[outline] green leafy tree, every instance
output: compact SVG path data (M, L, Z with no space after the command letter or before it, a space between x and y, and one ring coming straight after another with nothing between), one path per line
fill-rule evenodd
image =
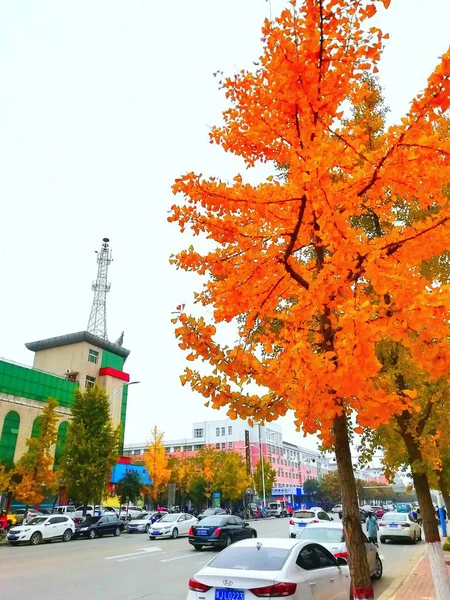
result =
M13 479L16 483L14 490L14 494L17 500L24 503L26 507L25 517L29 505L39 504L45 496L45 492L55 492L58 487L58 480L53 468L53 455L52 448L57 438L57 427L58 417L55 411L58 404L55 399L49 398L41 414L41 424L38 436L27 440L28 451L18 461Z
M320 483L316 478L312 478L306 480L303 485L303 494L311 496L317 499L321 498L323 493L321 487Z
M96 386L83 391L78 391L72 405L72 419L69 423L66 446L61 463L61 469L65 480L68 484L71 496L78 499L83 505L83 517L86 513L86 507L89 502L100 503L107 482L119 452L120 426L114 429L111 418L108 395Z
M265 460L263 461L264 471L264 478L265 490L263 489L263 481L261 464L261 460L259 460L256 465L253 475L253 480L255 489L260 497L263 498L264 492L265 491L266 499L271 497L270 496L276 480L276 470L272 467L271 463Z
M217 474L216 481L216 491L220 491L222 498L227 501L232 502L242 498L247 488L251 487L251 478L247 472L247 468L246 463L242 456L238 453L229 451L217 453L216 468L215 470Z
M339 502L341 498L341 486L338 471L330 471L324 475L321 481L321 489L323 494L323 498L333 503Z
M132 471L125 474L123 478L116 484L116 493L119 498L121 504L125 504L130 502L134 504L140 498L142 489L142 482L139 473Z

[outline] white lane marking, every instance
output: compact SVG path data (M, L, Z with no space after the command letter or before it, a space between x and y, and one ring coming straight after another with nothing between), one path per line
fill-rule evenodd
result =
M174 557L169 559L164 559L159 562L163 562L161 563L169 562L185 558L191 558L197 555L193 554L190 554L188 555L183 555L178 557Z
M107 557L105 557L105 560L116 559L122 559L126 557L134 556L139 555L144 555L148 553L159 552L163 551L162 550L162 549L158 547L151 547L147 548L143 548L136 552L125 554L118 555Z

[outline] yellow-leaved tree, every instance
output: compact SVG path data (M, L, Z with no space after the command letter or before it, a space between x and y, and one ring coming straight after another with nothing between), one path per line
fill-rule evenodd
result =
M159 502L163 493L164 493L171 476L165 449L163 442L163 432L159 431L156 425L152 430L150 436L150 440L144 453L144 463L147 468L152 484L147 488L148 494L155 505Z

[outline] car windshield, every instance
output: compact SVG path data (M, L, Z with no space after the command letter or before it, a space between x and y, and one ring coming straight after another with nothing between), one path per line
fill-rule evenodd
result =
M98 522L101 517L99 516L95 516L97 517L89 517L82 522L81 525L82 526L89 526Z
M214 516L206 517L201 520L198 525L198 527L211 526L217 526L221 524L224 520L224 517L220 515L216 516Z
M295 517L293 518L307 519L311 519L315 517L314 513L310 511L296 511L293 516Z
M230 547L224 550L213 559L207 566L220 569L253 570L262 571L278 571L282 569L290 552L290 549L280 548L276 548L262 545L258 547Z
M340 543L344 542L344 534L342 529L338 528L323 528L308 526L309 527L301 528L301 532L296 537L304 538L315 541L321 543Z
M214 509L208 509L203 512L204 517L205 516L215 515L214 514Z
M383 517L383 521L402 522L406 521L407 520L407 516L406 514L396 513L386 513Z
M136 520L143 520L148 518L151 516L147 513L142 513L138 515L133 519Z
M159 522L159 523L166 522L172 522L176 521L179 517L179 515L175 514L167 514L169 515L165 515Z
M44 523L47 519L47 517L34 517L27 523L27 527L29 525L38 525Z

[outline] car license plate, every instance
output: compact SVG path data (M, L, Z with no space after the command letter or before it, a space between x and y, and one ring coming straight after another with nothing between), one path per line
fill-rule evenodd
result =
M129 531L132 532L136 531L138 529L135 527L129 527Z
M390 524L389 527L392 528L398 528L398 525L396 524Z
M244 600L244 590L220 589L215 589L215 600Z
M200 535L207 535L207 530L205 529L197 529L197 534Z
M158 535L161 533L158 531L153 531L152 534L154 535Z
M18 539L18 536L14 535L9 535L8 538L8 540L13 540L13 541Z
M298 523L298 527L305 527L306 525L306 523Z

